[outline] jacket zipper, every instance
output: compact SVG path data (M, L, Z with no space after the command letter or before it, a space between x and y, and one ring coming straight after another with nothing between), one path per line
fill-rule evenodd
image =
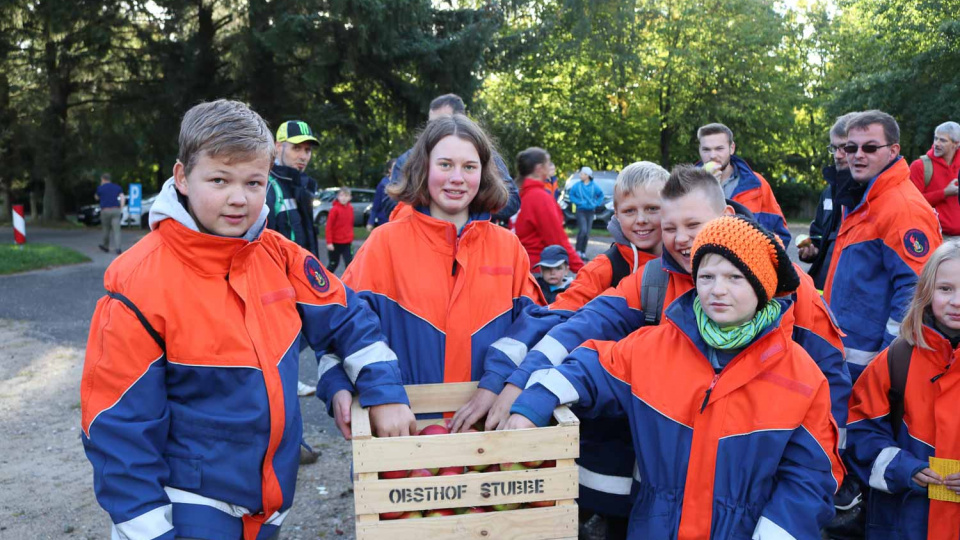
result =
M930 379L930 383L934 383L938 380L943 376L946 375L952 364L948 364L944 371Z
M718 381L720 374L716 374L713 379L710 385L706 391L705 396L700 409L700 413L702 414L709 401L709 398L714 388Z

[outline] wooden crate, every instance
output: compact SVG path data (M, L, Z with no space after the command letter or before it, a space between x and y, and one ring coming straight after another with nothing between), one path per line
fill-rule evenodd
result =
M576 539L578 531L578 509L574 499L578 496L578 469L574 461L579 453L579 420L566 406L554 410L554 426L534 429L388 438L373 437L368 413L355 398L352 408L353 461L357 540L407 540L444 539L519 540ZM414 414L454 412L470 399L477 387L476 382L405 386ZM459 475L390 479L379 479L378 472L533 461L556 460L556 467ZM379 513L471 507L556 500L555 506L415 519L380 520ZM443 419L417 421L420 427L443 423Z

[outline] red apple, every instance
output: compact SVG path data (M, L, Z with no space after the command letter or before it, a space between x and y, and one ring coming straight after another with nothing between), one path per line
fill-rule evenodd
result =
M422 518L423 516L421 512L417 511L409 511L411 512L406 512L401 515L398 519L407 519Z
M438 476L449 475L459 475L464 473L464 466L451 466L447 467L441 468L437 474Z
M500 471L514 471L525 470L528 468L524 464L520 463L512 462L505 463L500 463Z
M556 467L556 460L547 460L543 461L539 468L552 468Z
M439 509L431 510L425 513L423 517L437 517L450 516L455 515L454 509Z
M396 471L388 471L380 472L378 476L381 479L394 479L405 478L410 475L411 471L407 470L400 470Z
M475 514L486 513L490 511L488 507L472 507L464 509L464 514Z
M468 467L469 471L467 472L482 472L486 470L491 466L489 465L476 465Z
M521 505L521 503L506 503L502 504L493 505L492 507L494 511L505 511L518 509Z
M530 502L527 506L531 508L551 507L556 505L556 501L536 501L534 502Z
M434 476L434 472L428 469L415 469L410 472L409 477L427 477Z
M401 518L405 512L388 512L386 513L381 513L379 517L382 520L393 520Z
M501 468L499 464L493 464L488 467L484 472L497 472L501 471Z
M422 436L429 435L440 435L449 433L449 429L443 426L435 424L431 424L423 428L418 434Z
M536 468L540 467L543 463L543 460L536 460L538 461L533 461L523 462L520 464L527 468Z

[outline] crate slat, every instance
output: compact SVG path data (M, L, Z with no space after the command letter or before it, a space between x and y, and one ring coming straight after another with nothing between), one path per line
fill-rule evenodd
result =
M464 433L449 435L359 439L354 436L353 449L354 470L358 472L375 472L464 465L468 466L509 462L522 462L539 460L576 458L579 454L579 425L518 430Z
M369 414L369 410L360 405L359 399L354 398L351 405L351 435L353 440L362 439L371 439L372 433Z
M357 523L357 536L358 540L499 540L573 540L577 538L577 505L542 508L532 508L509 511L430 518Z
M356 513L361 514L453 508L572 499L578 497L578 467L574 466L468 474L387 480L359 481L354 484L354 492ZM523 493L508 495L501 494L512 487L514 492L527 491Z
M414 414L455 412L470 400L477 388L477 382L411 385L405 387Z

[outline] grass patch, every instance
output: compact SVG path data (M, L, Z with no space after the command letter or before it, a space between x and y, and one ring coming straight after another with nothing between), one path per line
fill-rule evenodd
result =
M357 241L364 240L368 238L370 234L370 231L367 231L365 227L354 227L354 240ZM325 237L325 226L318 226L318 237L322 245Z
M22 250L17 245L9 244L0 245L0 275L10 274L65 265L89 262L90 258L74 250L50 244L30 243L24 245Z

